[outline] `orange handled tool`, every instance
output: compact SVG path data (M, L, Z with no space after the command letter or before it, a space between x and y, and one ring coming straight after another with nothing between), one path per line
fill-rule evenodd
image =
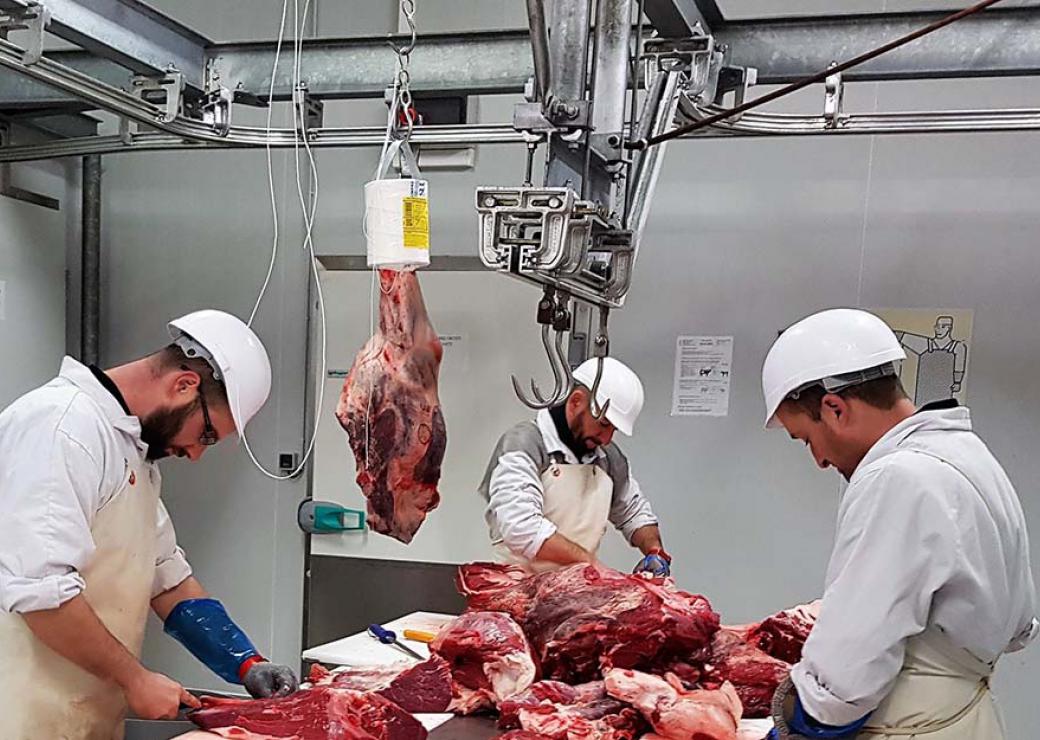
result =
M405 639L428 644L432 642L435 638L437 634L425 631L407 629L402 632Z

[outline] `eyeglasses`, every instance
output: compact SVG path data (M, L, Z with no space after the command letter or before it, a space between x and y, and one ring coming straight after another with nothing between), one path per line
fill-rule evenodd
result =
M199 395L199 399L203 415L204 423L204 428L199 440L200 444L204 446L211 446L216 444L219 440L217 432L212 425L204 393L200 390Z

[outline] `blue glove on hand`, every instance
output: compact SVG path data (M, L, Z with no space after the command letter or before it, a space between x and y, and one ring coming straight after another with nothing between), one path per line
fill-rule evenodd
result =
M826 725L812 718L804 708L794 689L791 679L787 679L777 690L778 697L783 706L783 720L789 732L783 734L777 727L771 730L766 740L786 740L790 738L797 738L801 740L839 740L843 738L851 738L859 733L869 718L869 714L854 722L841 726Z
M164 621L164 631L182 644L201 662L226 681L235 684L242 684L243 677L239 672L245 663L252 658L251 664L263 661L258 652L244 632L232 621L221 602L213 598L184 600L177 604Z
M671 558L663 549L655 548L648 552L636 566L632 573L648 573L656 577L664 577L670 575L670 570Z

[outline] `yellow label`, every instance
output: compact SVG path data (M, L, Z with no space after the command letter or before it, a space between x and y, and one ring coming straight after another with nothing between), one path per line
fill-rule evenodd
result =
M408 248L429 250L429 225L428 200L423 197L404 197L403 202L403 245Z

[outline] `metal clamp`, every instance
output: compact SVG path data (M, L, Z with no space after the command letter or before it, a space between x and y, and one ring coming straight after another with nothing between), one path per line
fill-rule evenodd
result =
M205 93L199 108L203 122L209 124L219 136L227 136L231 125L231 105L233 101L233 94L229 89L222 87Z
M185 84L183 75L178 71L172 68L163 74L158 76L135 75L131 80L132 89L136 95L147 102L160 106L161 110L155 116L164 123L170 123L174 121L181 115L183 108L183 95Z
M293 103L297 112L294 114L295 126L299 135L305 138L310 130L322 127L324 118L324 102L310 95L308 85L304 80L295 87Z
M840 126L843 111L844 93L845 88L842 73L838 72L826 78L825 83L824 117L827 128L836 128ZM830 67L836 67L838 63L832 62Z
M22 58L22 63L26 65L32 65L36 63L42 58L46 29L51 19L50 11L43 5L34 1L23 8L11 8L0 12L0 38L6 39L9 31L14 30L28 30L29 36Z
M630 285L635 249L632 231L617 228L596 203L580 200L571 188L515 188L483 187L476 190L476 203L480 221L480 257L486 267L539 285L550 286L597 306L620 307Z

